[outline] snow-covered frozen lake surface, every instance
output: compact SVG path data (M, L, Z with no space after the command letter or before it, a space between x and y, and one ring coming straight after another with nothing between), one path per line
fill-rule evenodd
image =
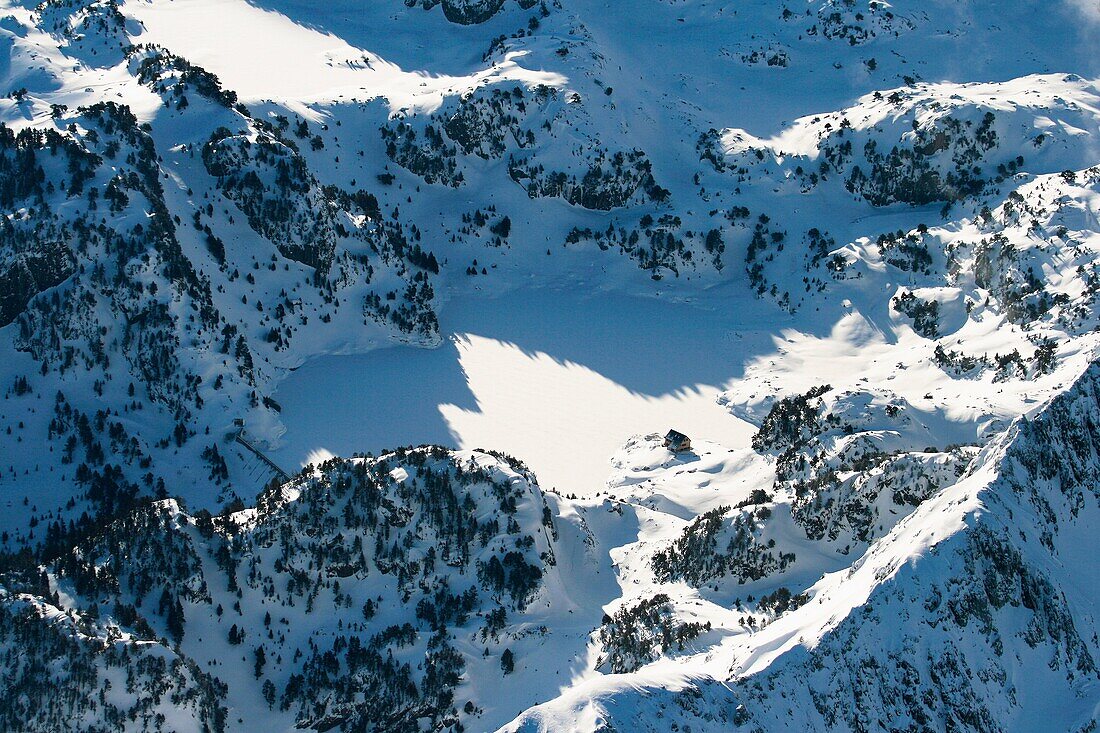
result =
M744 325L731 310L621 294L580 295L550 290L535 290L453 304L444 314L443 327L451 334L438 349L395 347L357 355L330 355L312 360L283 381L276 394L287 430L273 456L291 469L327 454L348 455L357 451L376 451L402 444L434 443L465 448L494 448L521 458L534 470L543 486L583 495L604 488L614 452L638 431L663 432L672 426L694 437L734 448L746 446L754 429L715 402L717 395L740 373L745 360ZM722 339L702 339L702 333L725 334Z

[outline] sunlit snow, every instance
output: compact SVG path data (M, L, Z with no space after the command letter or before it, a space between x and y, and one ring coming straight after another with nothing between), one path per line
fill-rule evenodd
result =
M466 75L439 74L404 67L371 51L358 48L332 33L301 25L281 13L265 10L241 0L177 0L171 3L135 3L127 7L146 29L136 40L186 50L188 59L217 74L226 87L235 90L243 101L273 100L303 104L387 98L391 111L430 112L440 106L445 96L468 92L483 84L515 81L530 85L562 86L567 80L557 73L524 69L519 62L523 53L510 53L502 63L487 65ZM215 15L219 22L209 23Z
M642 298L609 296L587 299L561 293L542 291L480 302L455 315L458 331L439 349L392 348L362 355L322 357L306 365L285 381L276 395L287 431L276 455L290 467L316 461L332 453L342 455L401 444L439 443L464 448L492 448L517 456L533 468L543 486L583 494L604 488L611 468L610 457L633 433L663 432L672 426L697 438L731 446L746 446L753 429L717 403L717 397L741 366L744 351L739 338L732 337L705 349L691 348L701 329L729 329L736 323L731 315Z

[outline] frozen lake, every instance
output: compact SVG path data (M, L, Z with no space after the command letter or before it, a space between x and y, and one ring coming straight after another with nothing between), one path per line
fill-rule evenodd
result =
M411 444L434 443L463 448L494 448L521 458L534 470L543 486L585 495L603 488L610 469L609 458L632 435L676 428L692 436L734 448L747 445L754 429L716 404L715 398L725 385L740 375L748 349L742 335L748 330L733 307L707 308L615 293L583 297L573 293L537 290L451 304L444 312L443 328L451 334L437 350L395 347L360 355L324 356L307 363L283 381L276 393L287 430L273 456L289 468L329 454L344 455Z

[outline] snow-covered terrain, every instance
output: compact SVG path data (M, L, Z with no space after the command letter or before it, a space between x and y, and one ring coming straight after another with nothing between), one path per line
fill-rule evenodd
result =
M738 371L745 338L765 338L732 314L649 298L611 294L584 298L563 290L537 290L452 305L444 314L441 325L454 333L442 347L430 350L400 347L356 355L322 357L303 366L281 384L276 394L287 429L273 455L290 466L307 463L316 452L343 456L357 450L380 450L391 444L433 443L467 448L492 447L520 457L536 472L543 487L587 495L605 487L610 470L609 457L639 429L665 429L671 424L697 437L737 447L748 446L752 426L732 416L716 399ZM693 351L693 345L714 332L725 336L704 353ZM409 380L410 371L423 378Z
M1100 11L1092 1L756 0L0 0L0 730L391 731L1092 731L1100 724L1100 582L1095 527L1100 520ZM664 443L669 428L688 434L690 449Z

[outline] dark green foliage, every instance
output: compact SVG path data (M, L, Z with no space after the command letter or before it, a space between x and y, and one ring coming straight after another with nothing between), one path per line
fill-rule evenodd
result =
M305 161L292 144L272 130L260 130L252 142L243 135L235 135L224 127L214 132L202 149L202 158L207 171L218 178L218 184L245 214L252 229L275 244L283 255L324 272L331 266L335 253L337 230L334 205L308 168Z
M908 316L913 321L913 329L922 336L929 339L936 339L939 335L939 303L935 301L927 301L918 297L910 291L905 291L891 299L891 305L895 310Z
M491 588L498 593L505 593L522 604L537 587L542 575L538 566L528 563L520 552L508 551L501 562L497 555L493 555L488 562L479 565L479 577Z
M651 214L642 215L636 227L630 228L609 224L606 230L599 231L575 227L566 235L565 244L574 244L584 241L594 242L602 251L617 247L620 252L636 259L640 268L647 270L655 280L661 279L666 271L678 276L680 267L692 261L693 253L688 243L691 232L681 232L682 221L677 215L665 214L655 221ZM721 269L721 253L724 249L719 236L718 244L712 236L710 240L714 248L713 261L717 269Z
M664 654L674 651L682 651L688 643L710 629L709 621L706 625L696 622L681 622L676 619L669 597L664 594L658 594L632 607L622 607L611 617L606 617L596 635L604 650L597 666L615 674L634 671Z
M657 579L662 582L681 580L698 587L730 575L740 583L760 579L785 570L795 559L794 554L780 551L759 539L760 524L770 516L770 509L762 506L755 510L739 512L728 518L730 507L720 506L697 517L670 546L654 554L651 564ZM724 545L720 546L720 539L724 539Z
M69 730L75 719L87 716L103 722L105 729L119 729L141 717L147 730L168 732L185 717L194 721L195 728L213 732L225 731L225 685L203 671L196 664L151 641L142 642L113 640L95 625L95 612L68 617L43 602L5 596L0 601L0 728L7 731ZM116 613L120 620L140 626L139 620L131 607ZM101 696L110 683L117 685L109 696ZM172 725L163 716L171 711Z
M864 147L863 156L870 168L866 172L858 165L853 167L846 181L847 190L860 194L874 206L884 206L898 201L920 206L936 202L951 202L978 195L984 191L988 183L977 163L982 161L985 154L997 148L997 136L992 127L996 116L988 111L976 129L960 120L947 116L938 118L928 125L913 124L915 137L911 147L894 146L886 155L878 152L876 140L869 140ZM951 167L942 174L937 164L942 156Z
M916 231L906 234L899 231L895 233L887 233L879 236L877 243L884 260L889 264L903 271L926 274L930 274L933 260L927 246L922 240L921 235Z
M781 587L772 593L760 597L757 605L759 609L778 616L790 610L794 610L807 602L808 597L805 593L793 595L787 587Z
M149 86L162 95L166 94L170 91L178 100L183 99L187 89L192 89L202 96L227 108L234 108L237 104L237 96L235 92L223 88L217 76L162 48L150 45L138 45L130 51L132 57L140 57L137 66L137 77L140 82Z
M800 395L789 396L775 402L762 422L759 429L752 439L752 447L758 451L772 450L787 451L801 447L811 437L819 432L822 428L820 412L820 397L831 390L831 385L820 385Z
M509 173L512 179L524 187L530 197L560 197L572 204L590 209L606 211L626 205L640 189L652 201L661 202L667 199L669 192L658 185L652 176L650 163L643 151L635 150L608 155L604 150L597 150L593 162L580 178L561 171L547 171L544 167L513 159L509 161Z

